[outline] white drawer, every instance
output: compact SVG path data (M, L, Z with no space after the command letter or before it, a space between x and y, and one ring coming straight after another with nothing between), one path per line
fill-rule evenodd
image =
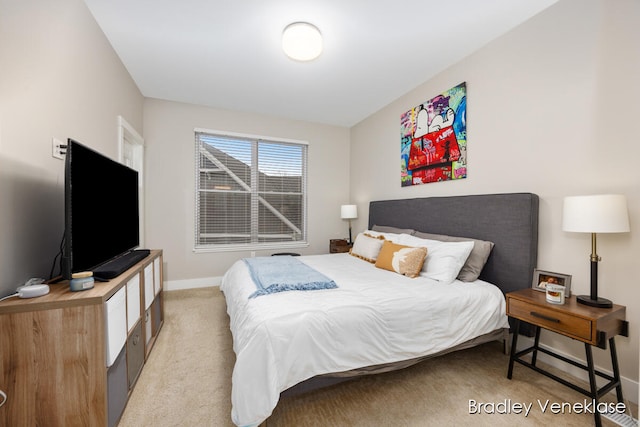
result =
M127 282L127 330L130 332L136 324L136 322L140 319L141 313L140 304L141 306L140 274L137 274Z
M154 268L154 280L155 294L157 295L160 291L162 287L162 284L160 274L161 268L160 263L161 259L162 258L158 257L154 260L153 264Z
M126 342L127 335L126 304L126 288L123 287L113 295L105 304L105 311L107 332L106 335L107 340L106 345L106 350L107 368L113 364Z
M147 310L150 306L153 301L155 295L154 290L154 285L153 264L151 263L144 268L144 276L145 310Z

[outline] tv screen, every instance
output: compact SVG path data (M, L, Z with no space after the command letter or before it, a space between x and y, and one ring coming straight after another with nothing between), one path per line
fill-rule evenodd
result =
M139 245L138 172L103 155L69 138L67 146L65 169L65 237L62 264L62 277L70 280L72 273L91 270L130 251Z

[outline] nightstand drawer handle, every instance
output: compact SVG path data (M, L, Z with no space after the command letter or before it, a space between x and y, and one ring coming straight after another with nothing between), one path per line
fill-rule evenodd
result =
M540 313L532 311L532 312L529 313L533 316L556 323L560 323L560 320L552 317L550 317Z

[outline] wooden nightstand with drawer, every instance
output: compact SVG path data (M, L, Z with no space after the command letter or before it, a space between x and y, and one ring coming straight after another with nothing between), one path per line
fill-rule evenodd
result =
M517 362L551 378L569 387L590 397L596 401L615 387L619 403L623 401L622 390L614 338L618 335L628 336L628 323L626 319L626 307L614 304L612 308L597 308L578 303L575 296L566 299L565 304L560 305L547 302L545 293L530 289L524 289L506 294L507 315L515 320L507 378L512 379L514 363ZM540 333L541 328L584 342L587 365L585 365L557 354L539 345ZM536 365L538 351L587 371L591 390L587 390L549 372ZM595 370L592 353L592 345L606 350L607 342L609 343L613 376ZM533 346L518 351L516 347L520 320L535 326L535 336ZM596 376L606 379L608 383L599 388L596 382ZM596 427L601 425L600 415L599 411L594 411ZM531 352L530 362L522 358Z
M344 253L348 252L352 248L352 244L351 244L345 239L330 239L330 253Z

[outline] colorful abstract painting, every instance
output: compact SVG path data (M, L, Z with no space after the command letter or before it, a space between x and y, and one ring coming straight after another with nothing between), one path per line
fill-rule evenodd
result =
M466 123L466 84L464 82L402 114L401 119L401 186L407 186L466 178L467 172L466 152L467 148Z

